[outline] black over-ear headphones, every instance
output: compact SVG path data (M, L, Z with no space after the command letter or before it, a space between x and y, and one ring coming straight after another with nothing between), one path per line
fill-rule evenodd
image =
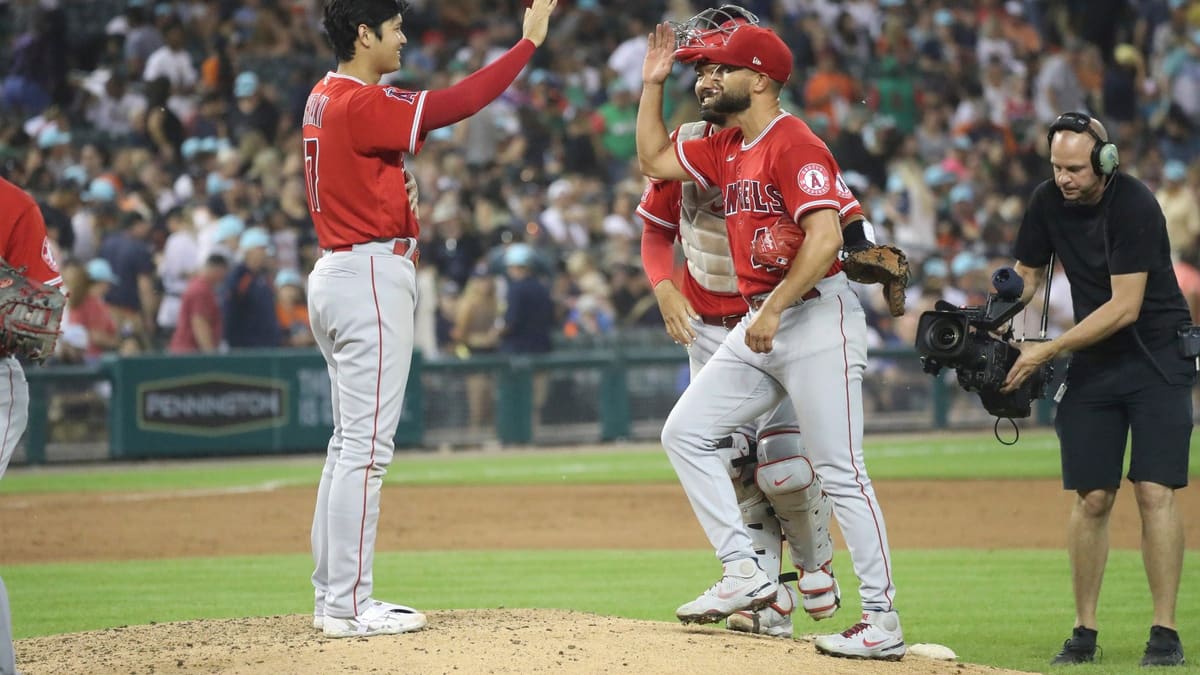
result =
M1108 177L1114 174L1120 164L1118 149L1116 145L1101 138L1091 125L1092 118L1087 114L1079 112L1068 112L1062 114L1050 125L1047 137L1048 146L1052 144L1053 138L1057 131L1067 130L1079 133L1086 133L1093 137L1095 141L1091 154L1091 165L1096 175Z

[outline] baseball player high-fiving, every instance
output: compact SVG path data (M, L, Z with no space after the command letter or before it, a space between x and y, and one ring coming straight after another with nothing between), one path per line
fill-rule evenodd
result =
M818 637L817 651L837 656L897 660L907 652L898 615L885 524L862 455L862 380L867 354L865 313L837 260L842 238L839 167L825 145L801 120L780 110L778 95L792 71L792 52L772 30L734 22L700 35L677 50L673 28L662 23L650 37L643 72L644 85L637 123L638 157L643 173L653 178L694 181L701 189L720 188L739 294L749 303L750 314L733 328L678 401L663 427L662 442L697 516L724 566L722 578L707 591L676 611L682 621L705 621L767 606L777 597L778 585L755 561L754 545L741 518L737 498L714 444L790 397L813 469L830 497L860 582L863 619L842 633ZM710 136L672 141L662 120L663 85L676 58L699 65L700 87L709 93L702 107L727 115L728 128ZM799 225L801 245L784 272L751 259L756 243L785 217ZM816 477L796 471L764 477L760 467L759 485L786 490L789 483L809 483Z
M800 595L805 612L816 621L833 616L840 605L840 591L832 572L831 503L818 480L792 480L793 474L814 475L804 449L791 402L785 399L765 416L717 443L732 479L740 510L762 569L777 582L793 575L782 575L782 538L788 541L792 563L798 571ZM695 182L652 181L644 193L637 211L644 221L642 259L670 335L688 348L691 375L695 376L749 309L739 292L726 228L723 195L719 189L702 190ZM758 612L738 611L728 617L727 626L732 630L790 638L793 631L791 614L797 603L796 591L784 581L775 602ZM724 25L759 23L756 15L734 4L701 12L676 29L680 41L690 35L707 34ZM695 91L702 108L702 121L685 124L672 135L685 140L707 137L722 130L727 117L705 105L715 95L698 72ZM680 289L671 278L674 265L674 241L680 240L687 263ZM849 195L840 198L842 220L861 221L862 211L858 201ZM846 229L846 239L865 236L862 225Z
M410 632L426 626L426 617L414 609L373 599L373 559L383 477L391 460L413 348L418 226L414 206L407 197L403 153L418 153L428 132L470 117L507 89L545 38L556 0L534 0L524 15L523 38L502 57L446 90L412 91L377 84L383 75L399 69L405 3L398 0L327 0L323 23L338 61L337 70L322 77L307 99L302 124L308 203L323 254L309 278L309 312L312 329L328 367L331 382L334 426L318 491L312 529L314 625L331 638Z

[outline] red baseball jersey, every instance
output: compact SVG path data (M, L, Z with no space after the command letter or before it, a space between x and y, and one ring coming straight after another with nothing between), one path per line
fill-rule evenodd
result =
M752 242L785 212L798 223L809 212L827 208L837 211L843 218L853 213L853 196L841 176L839 167L827 147L802 120L788 113L780 113L755 140L745 141L739 128L727 129L706 138L676 142L675 150L681 165L701 187L722 186L726 221L740 292L747 298L771 291L786 274L755 265L750 260ZM840 262L835 261L825 276L840 272Z
M24 275L29 279L56 286L63 282L48 239L44 220L39 207L31 196L15 185L0 178L0 256L12 266L25 269Z
M391 86L369 85L353 77L330 72L315 85L307 100L302 121L303 145L308 202L320 246L327 249L379 239L418 236L419 229L415 214L408 201L405 185L403 152L417 153L425 140L420 132L426 93L402 90Z

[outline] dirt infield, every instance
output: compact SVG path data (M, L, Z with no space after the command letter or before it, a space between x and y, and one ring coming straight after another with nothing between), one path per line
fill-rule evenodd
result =
M609 672L688 673L729 670L843 673L996 673L1005 671L909 658L899 664L870 664L819 657L806 641L784 641L656 622L636 621L554 610L468 610L431 613L431 628L414 635L366 640L328 641L311 628L310 618L292 616L155 625L22 640L17 646L20 667L26 674L67 673L496 672ZM291 488L256 492L24 495L0 497L0 528L6 540L0 564L307 552L313 488ZM704 549L707 544L677 484L626 486L448 487L385 487L378 550L421 550L630 548L652 540L655 548ZM1055 481L887 481L877 484L894 548L1061 548L1070 498ZM1137 548L1139 525L1130 490L1122 490L1113 518L1112 545L1119 548ZM1180 491L1182 513L1200 511L1195 491ZM1186 521L1188 541L1200 541L1200 520ZM404 505L405 518L395 517L399 503Z

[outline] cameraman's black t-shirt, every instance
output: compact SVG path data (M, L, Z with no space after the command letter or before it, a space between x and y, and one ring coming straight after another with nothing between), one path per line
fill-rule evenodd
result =
M1140 352L1132 327L1149 350L1156 351L1173 343L1178 325L1190 322L1190 313L1173 271L1164 215L1152 192L1139 180L1121 173L1116 173L1099 203L1091 206L1068 205L1054 181L1045 181L1035 189L1023 219L1014 248L1014 257L1028 267L1045 267L1052 252L1060 260L1070 282L1075 320L1080 322L1112 297L1111 275L1147 272L1148 278L1139 317L1134 324L1079 352L1084 357L1107 357Z

